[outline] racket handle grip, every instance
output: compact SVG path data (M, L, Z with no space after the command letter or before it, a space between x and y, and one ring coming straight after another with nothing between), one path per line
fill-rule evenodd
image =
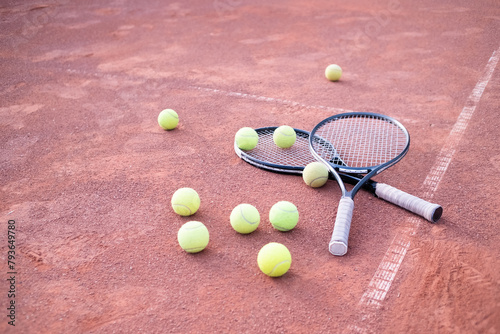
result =
M348 197L342 197L339 203L338 209L333 232L331 240L329 244L329 251L334 255L338 256L342 256L347 253L348 241L351 223L354 207L354 202L352 198Z
M437 222L441 217L443 210L441 206L437 204L431 203L386 184L378 183L375 190L375 195L387 201L397 205L423 217L431 222Z

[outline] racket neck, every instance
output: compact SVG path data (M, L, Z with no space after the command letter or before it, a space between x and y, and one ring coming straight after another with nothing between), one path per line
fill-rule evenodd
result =
M355 184L354 183L354 187L349 191L346 191L342 190L343 195L346 196L353 198L356 194L365 184L369 185L371 184L371 180L370 179L377 174L378 169L373 169L375 170L372 170L368 173L363 175L357 174L354 175L359 176L357 177L362 176L361 180ZM336 171L337 176L340 178L340 177ZM331 165L330 167L335 170ZM346 175L350 175L347 172Z

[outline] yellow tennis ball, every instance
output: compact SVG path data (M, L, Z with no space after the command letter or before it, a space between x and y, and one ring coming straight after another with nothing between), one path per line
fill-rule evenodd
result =
M292 146L295 142L296 140L296 135L295 131L292 127L285 125L284 125L275 129L274 133L273 134L273 140L276 145L281 148L288 148Z
M244 127L240 129L236 133L235 137L235 141L238 147L243 150L250 150L256 147L259 139L257 132L253 129L249 127Z
M337 81L341 78L342 74L342 70L340 66L336 64L330 64L325 70L325 75L328 80L333 81Z
M171 200L171 204L174 211L178 214L182 216L188 216L192 215L199 209L200 205L200 198L198 194L194 189L190 188L181 188L174 192Z
M232 211L230 217L230 222L235 231L244 234L248 234L256 230L259 225L260 221L260 215L257 209L253 205L247 204L238 204Z
M287 201L280 201L273 205L270 211L269 215L269 219L271 223L274 228L280 231L288 231L292 229L297 225L299 218L299 213L296 206L292 203Z
M328 168L324 164L320 162L316 161L308 164L304 169L302 175L304 182L309 186L315 188L323 186L328 180L329 174Z
M170 109L163 109L165 110L161 111L158 117L158 124L165 130L171 130L175 128L178 124L179 120L178 115L174 110Z
M203 223L196 221L190 221L181 226L178 232L177 236L179 244L183 250L189 253L196 253L201 251L206 248L209 242L209 231Z
M279 243L271 242L262 247L258 254L257 260L260 270L265 274L271 277L278 277L284 275L289 269L291 265L291 255L287 247Z

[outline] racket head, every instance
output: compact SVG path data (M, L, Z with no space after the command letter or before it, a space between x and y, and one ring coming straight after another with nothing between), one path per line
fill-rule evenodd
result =
M273 133L277 126L263 127L255 129L259 137L258 144L254 149L246 151L239 149L235 141L234 148L237 155L245 161L257 167L269 170L276 172L294 174L302 174L303 169L310 163L317 160L311 154L309 148L309 132L299 129L294 129L296 133L296 140L293 146L286 149L280 148L273 142Z
M235 141L234 146L235 153L244 161L256 167L269 171L279 173L297 175L302 175L304 169L309 163L317 161L311 153L309 146L309 132L304 130L294 128L296 135L296 141L292 147L285 149L277 147L273 140L273 134L277 126L270 126L255 129L259 137L258 144L254 149L246 151L239 149ZM343 181L354 185L358 183L363 175L355 174L346 174L340 173L340 176ZM376 190L376 181L368 180L362 187L374 194ZM330 144L326 141L317 137L313 140L318 141L318 145L328 146L332 149ZM329 172L329 179L336 179L333 174Z
M361 112L352 112L332 116L322 121L310 132L309 145L311 152L315 158L328 164L337 172L348 173L366 174L374 171L378 173L400 161L408 153L410 142L410 137L408 132L402 124L393 118L380 114ZM327 141L328 145L322 143Z

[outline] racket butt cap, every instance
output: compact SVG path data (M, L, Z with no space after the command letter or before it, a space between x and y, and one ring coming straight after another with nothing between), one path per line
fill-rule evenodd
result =
M329 245L329 249L330 253L336 256L342 256L346 254L347 252L347 246L344 242L338 241L331 241Z
M443 212L443 208L441 206L437 206L432 215L432 218L431 222L436 223L441 217Z

